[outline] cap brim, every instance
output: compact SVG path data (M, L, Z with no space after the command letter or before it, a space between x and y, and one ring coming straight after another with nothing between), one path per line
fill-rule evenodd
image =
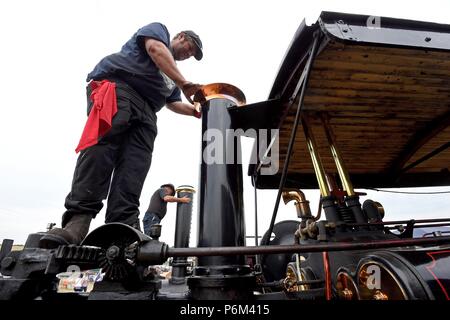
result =
M203 55L203 53L201 49L197 47L197 51L195 55L194 54L195 59L199 61L200 60L202 59Z

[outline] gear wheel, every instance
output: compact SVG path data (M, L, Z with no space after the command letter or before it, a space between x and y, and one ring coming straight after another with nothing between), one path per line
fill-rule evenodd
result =
M111 244L107 250L106 248L105 254L99 257L99 264L105 274L105 278L111 280L115 281L119 281L127 279L131 277L135 274L135 265L134 258L136 254L137 243L134 243L128 246L125 244L116 242Z
M55 254L55 258L59 260L64 260L67 262L92 263L97 263L100 256L104 255L104 250L100 248L91 246L64 245L59 246Z
M104 279L129 283L139 282L142 276L141 266L138 265L135 260L139 244L149 238L137 230L127 225L120 223L108 223L93 231L83 240L82 245L93 246L101 248L103 253L98 256L98 263L104 273Z
M136 255L137 246L137 242L125 247L123 243L116 242L113 243L106 249L90 246L64 245L58 248L55 254L55 258L58 260L62 260L66 263L85 264L90 264L101 267L103 272L105 273L104 278L114 281L122 281L134 274L134 259Z

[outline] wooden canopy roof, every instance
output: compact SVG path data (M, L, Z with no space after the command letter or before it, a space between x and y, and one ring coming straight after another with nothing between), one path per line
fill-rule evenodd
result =
M324 122L328 123L355 187L404 187L450 185L450 26L380 17L378 28L367 28L367 22L371 17L324 12L315 25L308 27L302 24L296 34L287 52L267 102L247 106L253 113L253 128L279 128L279 173L271 176L257 175L258 188L278 188L281 171L285 162L289 142L299 102L300 92L296 93L300 79L305 70L313 38L319 37L319 49L313 59L304 97L301 114L312 130L325 171L330 174L337 173L325 133ZM301 128L297 132L288 170L286 186L305 188L317 188L317 181ZM254 174L256 166L251 164L248 174Z

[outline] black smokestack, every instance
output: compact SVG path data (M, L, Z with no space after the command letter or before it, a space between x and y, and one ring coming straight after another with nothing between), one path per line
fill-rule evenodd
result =
M193 196L195 192L194 187L185 185L177 188L177 198L189 197L192 200L188 203L177 203L177 209L176 222L175 237L174 248L185 248L189 247L193 202ZM175 257L172 262L172 276L170 279L170 283L175 284L185 284L186 270L188 264L187 257Z
M219 97L208 101L202 105L202 159L200 171L199 194L198 241L198 247L241 246L245 244L245 229L243 199L242 166L239 152L237 152L240 147L239 138L231 135L232 124L228 108L236 105L235 101L226 98ZM226 265L237 265L244 264L244 257L233 256L221 257L213 256L211 257L201 257L198 262L199 266ZM234 156L229 157L232 151Z
M241 155L240 148L240 137L234 134L229 108L245 104L245 98L242 92L235 87L225 84L211 84L203 87L202 92L204 99L202 103L202 148L199 187L198 234L198 247L232 247L245 245L245 230ZM255 278L246 262L244 256L204 256L198 258L198 264L188 282L191 298L195 300L248 299L253 295L251 289L255 284Z

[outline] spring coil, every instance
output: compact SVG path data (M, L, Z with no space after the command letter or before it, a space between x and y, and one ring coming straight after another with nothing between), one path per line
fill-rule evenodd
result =
M343 221L346 223L356 223L356 220L353 213L350 208L349 208L345 206L338 206L338 213L342 221Z

